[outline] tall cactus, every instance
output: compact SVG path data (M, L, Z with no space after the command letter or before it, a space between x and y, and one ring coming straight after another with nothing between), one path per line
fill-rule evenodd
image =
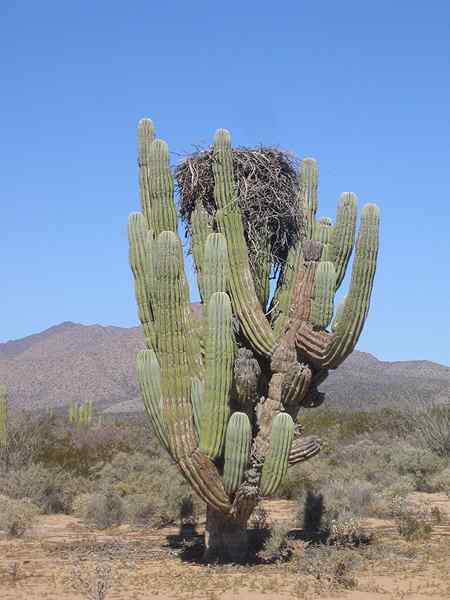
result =
M299 170L299 190L296 206L305 223L305 235L292 247L266 315L268 262L261 271L251 270L234 175L230 133L220 128L214 136L212 167L214 173L216 214L210 215L199 201L192 215L192 248L204 310L202 327L195 327L189 303L188 283L184 272L182 246L177 233L177 221L167 145L156 138L152 122L144 118L139 124L139 164L142 213L133 213L129 219L130 262L134 278L139 317L144 329L147 349L139 353L137 370L145 407L159 441L171 455L184 476L208 506L206 532L207 555L235 559L245 557L247 521L260 495L276 493L290 466L311 458L320 450L320 441L313 437L303 437L295 424L300 408L318 405L324 397L316 390L330 369L336 368L355 347L368 312L378 251L378 209L372 204L363 208L350 288L343 305L339 306L333 321L335 294L343 280L355 239L356 195L347 192L341 196L335 226L329 218L317 220L318 169L314 159L304 159ZM268 247L267 240L261 240L260 248Z

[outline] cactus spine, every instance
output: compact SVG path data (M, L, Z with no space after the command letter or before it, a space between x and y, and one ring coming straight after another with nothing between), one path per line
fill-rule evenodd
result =
M213 158L215 213L210 215L199 202L192 215L192 248L203 306L203 324L196 328L189 302L189 291L184 269L182 247L178 232L167 143L156 138L152 121L142 120L139 126L139 175L142 212L129 215L130 264L134 278L139 318L144 328L146 348L139 353L137 371L146 410L160 443L166 448L191 486L208 505L206 535L207 551L243 557L237 546L246 544L245 525L259 495L274 494L285 477L288 466L310 459L320 450L320 440L312 436L303 437L294 424L301 406L314 407L324 400L316 387L352 352L367 317L376 265L379 221L378 210L373 204L363 208L350 288L343 305L334 313L334 296L343 280L355 240L356 198L351 192L341 195L335 226L329 218L316 219L318 207L318 168L314 159L304 159L299 170L299 190L296 207L305 224L304 234L292 248L277 282L271 307L266 316L270 267L269 255L252 272L234 178L230 132L219 128L214 135ZM260 239L259 250L269 247L269 239Z

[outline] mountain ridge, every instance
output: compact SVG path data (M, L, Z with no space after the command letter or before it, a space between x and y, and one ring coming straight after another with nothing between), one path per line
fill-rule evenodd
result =
M40 332L16 340L0 343L0 380L8 386L13 407L36 409L63 407L71 401L81 402L91 400L103 408L137 410L142 408L135 372L135 358L138 351L145 346L140 327L125 328L107 325L82 325L68 320ZM382 361L370 353L355 351L336 371L332 372L321 388L327 395L327 406L351 408L375 408L410 403L417 404L428 402L450 403L450 367L425 360L401 361Z

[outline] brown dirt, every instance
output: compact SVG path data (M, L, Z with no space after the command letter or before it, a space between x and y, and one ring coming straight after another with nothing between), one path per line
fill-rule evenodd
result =
M105 532L87 529L75 518L68 516L44 516L26 537L16 540L0 537L0 599L5 600L81 600L90 596L73 590L73 585L83 581L87 584L96 582L92 572L96 565L111 565L111 588L105 600L173 600L276 600L320 598L326 600L339 597L351 600L413 600L450 600L450 500L442 494L413 494L410 499L411 503L437 506L442 516L441 523L433 527L433 535L428 542L409 543L399 540L394 522L378 519L368 519L365 523L367 530L377 534L370 562L365 560L355 573L357 582L355 589L347 590L321 584L311 578L300 574L292 565L219 566L209 567L193 562L183 561L180 556L181 540L177 528L165 528L161 530L133 530L127 525ZM296 507L293 502L278 500L264 503L272 521L283 520L293 522Z

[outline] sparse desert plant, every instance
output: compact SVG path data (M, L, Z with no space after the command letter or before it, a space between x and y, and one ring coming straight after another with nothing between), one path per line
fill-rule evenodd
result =
M48 468L39 463L31 463L29 466L7 472L0 476L0 488L8 497L19 499L25 497L30 499L45 514L60 513L69 513L72 509L73 498L84 489L88 491L90 482L84 479L74 477L68 472L61 468Z
M249 219L243 207L249 194L241 195L229 131L217 130L212 150L191 158L177 169L182 211L187 217L204 314L201 322L191 312L173 193L174 186L166 143L156 138L152 121L145 119L139 125L139 175L142 212L129 215L130 262L135 282L136 297L147 348L138 355L137 370L145 407L156 434L194 490L207 504L206 538L207 556L241 561L248 554L247 522L259 497L274 495L285 477L289 466L309 459L320 450L320 440L304 437L294 424L301 406L318 407L324 399L317 386L352 352L361 333L369 307L378 250L379 209L370 203L363 208L349 293L341 306L334 312L334 297L343 280L356 236L356 196L350 192L341 195L335 227L329 218L316 219L318 170L314 159L303 159L290 201L280 210L277 193L259 200ZM206 158L210 183L204 199L191 190L199 179L194 167ZM278 276L273 302L269 303L271 276L274 272ZM289 226L280 228L280 217L288 218ZM286 253L282 258L277 253L282 247ZM289 234L291 243L283 243Z
M432 532L431 515L429 508L425 506L418 506L412 505L403 498L393 498L391 506L391 513L396 520L399 532L402 537L408 541L413 541L426 540L430 538Z
M436 473L430 478L429 483L432 491L437 492L442 492L446 493L450 495L450 466L442 471Z
M90 565L85 563L77 562L73 565L69 582L72 589L83 596L87 600L106 600L112 583L112 569L110 563L103 561Z
M292 544L290 543L289 536L290 527L285 522L275 522L272 526L269 536L265 542L263 549L260 553L262 559L272 561L281 561L288 560L292 554Z
M10 535L15 537L19 537L23 535L27 529L31 527L35 521L39 513L38 508L29 501L24 499L20 500L13 499L2 495L0 498L0 530L4 531Z
M335 518L330 520L327 526L327 542L332 545L344 547L353 547L368 543L371 539L364 530L362 526L362 522L353 514L344 511Z
M356 587L357 583L353 573L355 569L360 563L360 558L356 552L350 548L332 546L325 544L318 545L309 545L299 559L297 564L299 573L308 575L314 578L320 591L330 591L334 589L352 589Z
M432 452L443 458L450 459L450 404L443 405L432 402L430 403L423 403L418 407L411 407L406 416L406 426L420 442Z
M86 522L86 524L95 526L99 529L106 529L120 524L125 520L126 514L124 503L120 496L115 492L111 490L104 490L89 494L84 494L75 499L74 504L74 512Z

